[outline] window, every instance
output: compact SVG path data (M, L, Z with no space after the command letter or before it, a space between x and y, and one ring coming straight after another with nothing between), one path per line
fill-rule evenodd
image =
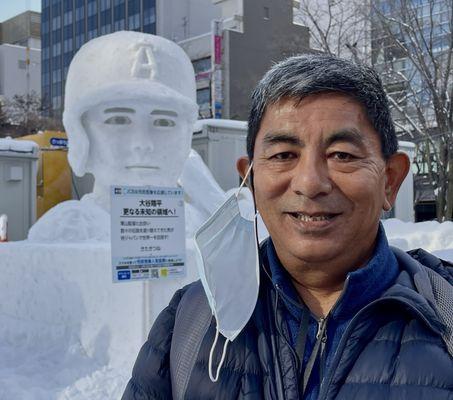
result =
M61 26L61 17L59 16L52 18L52 30L55 30L60 28Z
M88 31L97 31L97 17L96 15L94 16L89 17L87 23Z
M54 71L59 69L61 66L61 60L60 56L54 56L52 59L52 67L54 70Z
M264 7L264 19L269 20L270 18L270 11L269 7Z
M42 53L42 57L43 61L49 59L50 57L50 47L48 46L44 47L43 46Z
M73 34L73 24L67 26L65 26L63 32L63 38L65 39L72 38Z
M102 11L100 17L100 21L101 25L105 25L109 23L110 23L110 18L111 16L110 11Z
M114 0L113 18L114 22L114 30L116 31L125 29L125 17L126 15L125 4L124 0Z
M43 6L42 13L42 18L41 22L48 22L50 19L50 7L48 6Z
M155 11L154 9L150 10L145 10L144 15L144 25L153 24L156 22Z
M75 9L75 15L76 21L83 20L85 16L85 9L84 7L80 7Z
M69 39L65 39L64 42L63 49L64 53L71 52L73 49L73 42L72 38L67 38Z
M129 30L136 30L140 28L140 14L135 14L133 15L129 15L129 26L128 24Z
M155 23L151 24L144 25L143 30L144 33L156 34L156 30Z
M68 25L72 24L73 20L73 15L72 11L69 11L64 13L64 25Z
M125 19L120 19L122 20L114 21L114 29L115 31L124 30L125 28Z
M52 56L55 57L60 55L61 53L61 42L57 42L52 45Z
M195 73L196 74L202 72L206 72L211 70L211 59L210 57L206 57L198 60L193 61L193 65Z
M110 9L111 5L111 1L109 0L100 0L100 10L101 12L106 10Z
M88 17L95 16L97 13L97 5L96 1L89 1L87 4L87 13Z
M52 33L52 41L54 44L60 42L61 42L61 29L60 29L53 32Z
M88 41L96 37L97 37L97 30L91 30L87 32L87 41Z
M46 84L44 85L42 85L42 98L45 99L50 97L50 85Z
M209 87L208 88L198 89L197 92L197 104L198 104L200 108L199 109L200 114L203 118L207 118L211 116L211 91Z
M111 27L111 14L110 10L105 10L107 11L102 11L100 17L100 22L101 34L103 34L110 33Z
M53 110L59 110L61 107L62 103L61 101L62 97L60 96L55 96L52 98L52 102Z
M68 52L63 55L63 67L66 68L69 66L72 60L73 55L72 52Z
M64 0L63 5L63 10L65 13L72 10L73 6L73 1L71 0Z
M77 21L76 24L75 29L76 27L76 35L83 35L85 30L85 21L83 20L79 20L81 21Z
M62 84L61 79L60 81L54 82L52 86L53 96L61 94Z
M128 13L129 15L138 14L140 13L140 1L138 0L128 0Z
M55 82L61 80L61 70L59 69L54 69L52 72L52 81Z
M42 35L42 47L49 47L50 43L50 34L48 33L46 33Z
M84 33L81 33L75 37L75 49L78 50L84 43L85 37Z
M61 9L60 5L61 5L58 0L57 1L53 0L52 5L52 14L55 18L55 16L60 16L61 14Z
M143 25L150 25L155 23L156 21L156 4L155 0L143 0Z
M101 26L101 35L107 34L111 32L111 24L106 24L108 25Z
M44 21L41 25L41 30L44 34L44 32L48 32L50 28L50 26L49 21Z
M44 74L49 74L50 76L50 59L43 61L42 66L42 70Z
M43 85L49 85L50 81L50 75L47 71L43 73L42 77L42 81Z

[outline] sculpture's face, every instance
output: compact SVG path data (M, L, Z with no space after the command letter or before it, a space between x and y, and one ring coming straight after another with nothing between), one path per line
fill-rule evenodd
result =
M120 185L141 186L145 185L158 186L174 186L182 171L184 163L190 150L192 132L191 117L184 109L169 99L165 100L161 99L154 101L150 99L133 99L104 102L86 111L82 116L82 124L88 136L90 145L87 167L87 171L93 174L97 183L103 186Z

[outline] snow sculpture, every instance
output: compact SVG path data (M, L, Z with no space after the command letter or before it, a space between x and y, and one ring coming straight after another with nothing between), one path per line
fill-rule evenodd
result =
M103 323L113 327L108 331L117 332L121 329L107 319L113 309L106 304L118 301L120 290L128 293L133 290L128 303L142 317L140 331L140 345L157 314L166 306L176 290L197 278L192 235L225 199L225 195L198 154L190 149L193 125L197 119L196 86L192 64L182 49L173 42L157 36L135 32L121 31L94 39L85 44L74 57L68 72L65 95L65 108L63 119L69 141L68 160L75 174L82 177L86 172L93 173L95 180L93 192L86 195L79 201L74 200L61 203L43 215L29 231L28 243L40 246L40 254L44 254L44 248L58 246L59 257L68 258L69 253L83 249L94 254L98 251L105 256L100 264L100 254L96 262L80 265L80 260L65 260L66 267L81 274L76 276L83 282L82 269L92 270L103 269L103 279L109 288L103 296L92 303L106 305L96 313L103 316L92 331L99 332ZM186 236L186 277L155 281L142 285L138 282L112 286L110 263L110 185L175 187L179 184L183 186L185 194ZM81 342L86 349L94 339L81 338ZM84 288L91 279L87 274L86 283L81 284ZM115 342L120 340L120 334L114 334ZM140 298L142 302L138 308L135 302Z
M109 213L109 185L152 186L176 186L178 178L183 175L181 181L187 192L186 201L187 234L191 235L196 229L224 200L225 195L197 154L193 150L189 156L192 133L192 127L197 118L196 88L192 64L182 49L173 42L157 36L135 32L122 31L96 38L83 46L75 56L70 66L67 79L63 120L69 139L68 159L75 174L81 176L90 171L95 177L93 192L83 197L81 201L70 201L59 204L42 217L30 230L28 239L37 242L65 242L108 241L110 236ZM191 185L195 185L199 190L191 190Z

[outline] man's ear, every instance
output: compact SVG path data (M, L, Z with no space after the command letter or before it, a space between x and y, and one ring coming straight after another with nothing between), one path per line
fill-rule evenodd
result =
M383 207L384 211L389 211L393 206L395 202L397 195L399 189L409 171L410 166L410 162L409 158L406 154L402 152L398 152L390 156L386 163L386 167L385 194Z
M250 165L249 159L247 156L243 156L238 159L236 163L236 168L242 180L246 175ZM251 174L249 174L249 177L246 183L249 189L253 192L253 189L251 183Z

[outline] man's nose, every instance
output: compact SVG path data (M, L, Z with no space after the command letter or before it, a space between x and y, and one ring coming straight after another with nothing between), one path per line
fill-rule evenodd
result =
M312 155L305 157L301 157L297 165L293 171L293 175L291 181L291 188L296 194L305 196L309 198L314 198L319 195L331 193L332 189L332 183L329 172L327 162L321 158Z

